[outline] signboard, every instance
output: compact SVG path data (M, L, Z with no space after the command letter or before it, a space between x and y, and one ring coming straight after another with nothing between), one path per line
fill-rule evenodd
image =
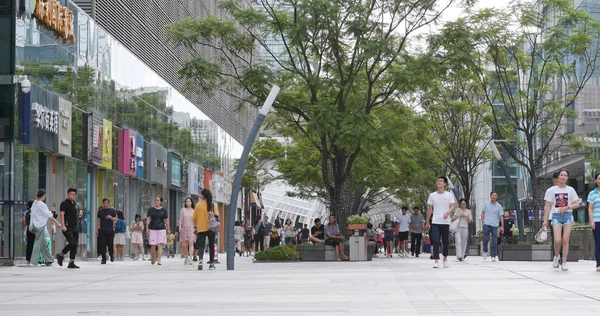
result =
M181 188L182 173L181 158L172 153L169 153L169 174L170 178L169 182L169 186L173 186L176 187Z
M87 139L87 145L88 161L96 165L101 166L103 165L103 139L104 135L103 130L103 120L98 116L90 113L87 117L87 132L88 130Z
M53 152L58 152L59 114L59 96L32 83L31 91L27 96L23 98L23 105L19 109L19 139L25 144L30 144L38 148Z
M118 171L128 176L136 176L137 162L136 152L137 146L136 144L137 140L137 134L133 131L127 129L118 131Z
M39 24L43 25L48 29L54 31L57 37L62 37L65 44L68 38L72 44L75 44L74 27L74 16L72 11L66 7L61 5L60 1L54 0L37 0L35 6L34 16Z
M139 178L144 178L144 139L142 135L138 134L136 136L135 150L136 160L136 177Z
M103 136L102 147L102 166L108 169L112 169L112 122L105 119L103 120L102 129Z
M59 113L58 142L58 153L62 155L70 157L72 154L72 103L59 97Z
M199 180L199 175L202 171L203 174L203 168L201 169L197 164L193 163L189 162L191 163L188 163L188 192L193 195L198 195L199 193L199 189L201 186Z
M163 147L157 143L153 142L150 145L150 162L152 164L148 167L149 177L150 182L160 184L166 186L167 184L167 179L170 179L167 172L168 168L167 159L167 150Z

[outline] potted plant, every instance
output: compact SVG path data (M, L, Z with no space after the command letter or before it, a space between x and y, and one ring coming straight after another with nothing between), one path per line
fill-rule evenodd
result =
M359 216L353 215L348 218L347 222L349 231L358 230L366 230L367 228L368 220Z

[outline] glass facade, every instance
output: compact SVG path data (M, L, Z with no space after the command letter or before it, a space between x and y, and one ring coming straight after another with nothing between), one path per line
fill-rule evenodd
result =
M150 143L154 142L181 157L181 166L187 166L189 161L207 169L226 172L233 169L233 160L242 152L242 146L203 113L191 102L148 67L77 7L67 1L62 3L73 12L75 42L65 41L26 14L12 21L11 33L14 39L14 64L10 58L0 60L0 68L14 69L15 75L26 75L32 84L32 92L26 94L18 91L17 86L8 86L15 92L14 111L10 111L16 125L9 135L15 130L19 136L0 143L0 173L2 177L0 184L0 258L21 258L25 256L25 230L23 226L23 216L27 200L32 200L39 189L47 189L47 206L54 212L65 198L67 187L78 188L77 207L88 211L88 251L93 253L95 242L92 237L96 222L94 216L104 197L110 199L113 207L124 211L126 222L131 222L138 213L144 218L156 195L169 201L165 205L176 206L170 214L178 214L182 199L188 195L187 178L180 189L148 182L150 168L158 168L158 161L149 161ZM70 140L66 141L59 137L59 146L69 143L69 153L59 153L35 143L22 140L23 116L32 114L27 112L28 97L35 89L71 104L69 134ZM131 178L118 171L119 149L118 132L127 129L143 136L143 178ZM102 155L102 166L91 162L90 150L92 135L88 135L89 115L109 121L112 126L111 133L105 133L100 142L113 156ZM54 234L54 241L62 244L62 235ZM62 120L63 110L54 114ZM25 114L18 112L20 106Z

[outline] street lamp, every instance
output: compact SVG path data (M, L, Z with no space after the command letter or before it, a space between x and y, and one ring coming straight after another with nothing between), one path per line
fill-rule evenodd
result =
M511 177L508 169L502 157L495 144L497 140L493 140L489 143L492 150L494 156L496 160L501 167L505 176L511 194L515 205L515 209L517 214L517 220L519 232L519 241L523 242L525 240L524 236L523 219L523 215L520 210L518 197L514 187L513 181Z
M227 270L234 270L234 230L235 216L237 208L237 203L239 192L241 187L242 179L251 149L263 122L270 111L277 95L280 89L278 86L274 85L258 114L252 128L247 136L242 154L239 161L232 189L232 194L230 198L229 210L227 218Z

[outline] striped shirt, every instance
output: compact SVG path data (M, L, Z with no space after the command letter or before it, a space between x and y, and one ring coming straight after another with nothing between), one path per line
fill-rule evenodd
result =
M596 222L600 222L600 193L598 192L598 188L595 189L589 193L587 200L588 203L592 203L593 207L593 221Z

